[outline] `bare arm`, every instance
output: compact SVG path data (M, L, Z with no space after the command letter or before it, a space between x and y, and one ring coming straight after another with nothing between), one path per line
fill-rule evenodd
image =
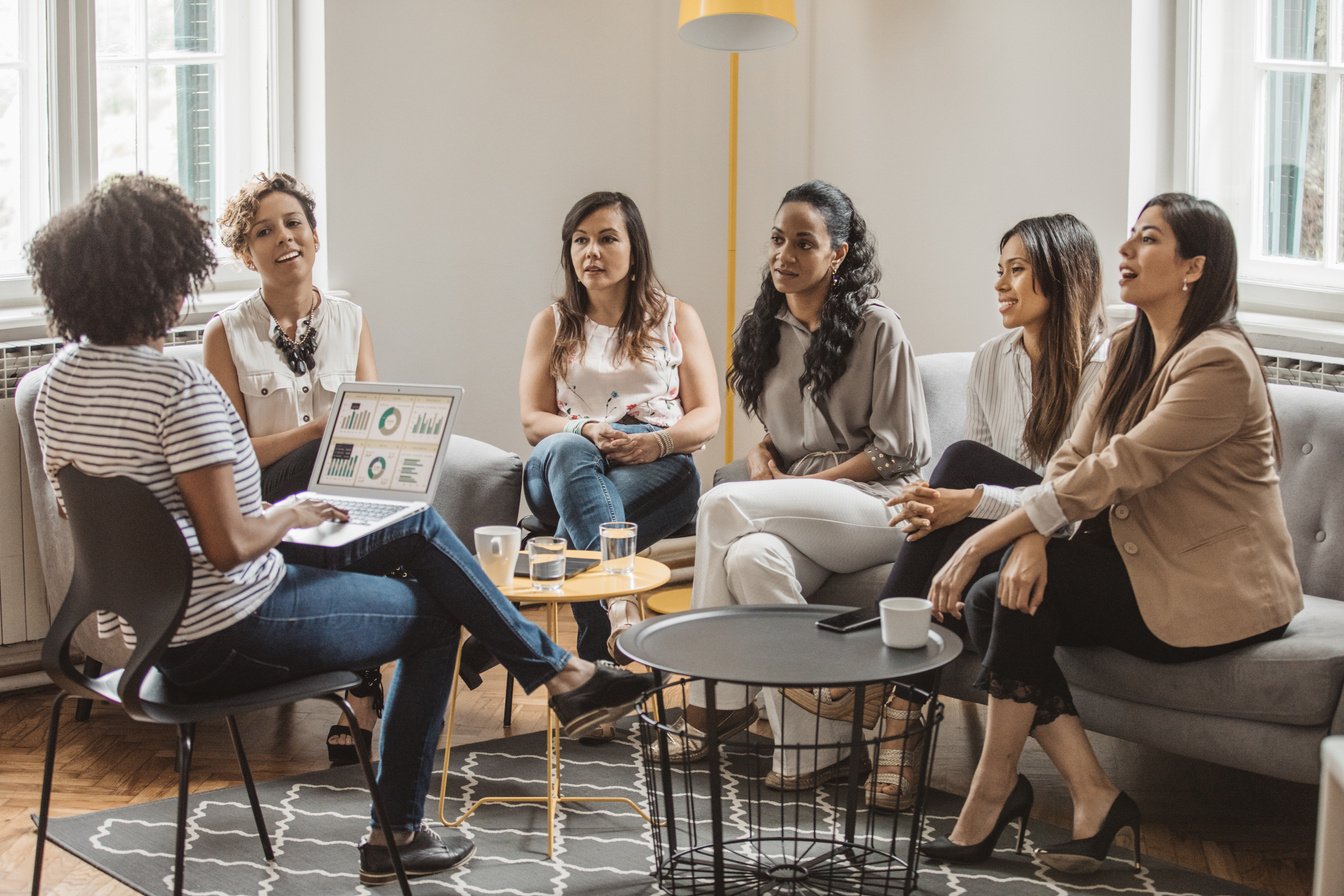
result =
M529 328L519 377L520 415L524 433L530 445L535 445L548 436L561 431L568 420L559 411L555 396L555 383L549 369L551 352L556 336L553 314L549 306L535 316Z
M208 322L203 335L203 364L221 385L233 404L244 425L250 428L236 367L230 351L222 320L216 316ZM292 429L261 437L251 437L250 441L262 467L266 467L308 442L321 437L327 419L322 417ZM370 363L372 358L371 339L369 345ZM361 364L364 346L361 345Z
M206 558L219 570L226 571L260 556L278 544L285 533L294 528L308 528L327 520L346 520L349 515L325 501L288 499L271 507L258 516L244 516L239 507L231 464L220 463L179 474L176 479Z
M698 315L686 302L678 302L675 330L683 351L682 361L678 369L679 397L683 410L683 417L664 431L672 441L671 453L689 453L699 449L718 432L721 416L716 373L708 340ZM605 427L585 427L584 434L593 439L601 451L615 462L628 464L647 463L659 458L661 450L658 438L653 432L630 435Z
M377 382L378 377L371 331L367 318L361 312L361 329L355 376L356 380L362 382Z
M857 482L864 482L878 479L879 475L871 460L865 452L861 452L836 466L815 473L791 477L779 469L772 459L770 463L773 478L806 478L828 480L846 479Z

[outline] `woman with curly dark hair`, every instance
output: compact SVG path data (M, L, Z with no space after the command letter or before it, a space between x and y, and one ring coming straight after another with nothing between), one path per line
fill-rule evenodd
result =
M525 468L525 495L531 510L576 549L597 549L600 523L619 521L637 522L637 549L643 549L691 521L701 489L692 454L718 431L720 410L714 363L704 328L692 306L666 293L654 272L649 238L637 205L623 193L605 191L588 194L572 206L562 225L561 265L566 279L564 293L532 319L520 375L521 418L525 435L535 448ZM574 603L579 655L594 660L615 656L615 638L640 618L633 598L614 598L604 607L594 603Z
M886 503L931 458L930 435L914 353L895 312L879 300L875 239L847 196L830 184L814 180L787 192L771 229L769 259L758 298L737 329L729 383L767 430L766 438L747 453L746 464L752 481L718 485L700 502L692 606L703 607L747 603L802 604L830 573L860 570L893 557L904 536L888 524L892 514ZM847 771L842 751L822 747L816 751L777 751L766 785L780 790L811 787ZM758 713L748 693L718 693L722 737L749 726ZM778 742L795 744L815 735L816 721L794 712L783 721L808 732L786 730L781 724L778 691L770 691L765 701ZM690 735L702 734L707 722L702 686L692 685L689 707L680 723ZM820 719L822 741L847 742L850 723ZM675 738L673 753L702 754L703 737ZM815 759L819 768L801 767Z
M569 736L583 734L634 705L653 680L577 659L553 643L492 585L469 552L432 508L342 547L330 549L331 569L286 562L275 547L289 530L347 518L345 511L319 500L292 498L268 507L262 503L258 460L233 402L206 369L190 360L163 354L163 340L187 296L198 290L215 266L208 226L180 190L163 180L137 176L110 178L79 205L53 218L29 245L30 268L53 323L71 342L51 361L33 411L47 472L60 500L58 472L69 463L98 476L125 476L146 486L176 519L192 558L192 580L184 617L158 666L165 679L188 695L207 698L247 691L326 671L368 668L398 660L384 722L377 781L393 831L375 827L359 847L360 883L373 886L395 881L387 838L394 835L407 874L418 877L454 868L471 858L475 845L461 832L434 833L421 818L451 684L450 674L462 626L469 628L529 689L544 685ZM111 637L120 628L116 616L100 613L100 632ZM383 575L399 565L413 574L410 580Z

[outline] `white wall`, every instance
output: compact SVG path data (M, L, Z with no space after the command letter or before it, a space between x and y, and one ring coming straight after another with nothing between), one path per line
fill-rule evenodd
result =
M663 282L701 311L723 372L728 56L688 46L676 37L677 0L405 0L375 5L355 0L330 0L325 4L325 250L331 286L347 289L365 306L374 329L383 379L455 381L468 387L459 431L527 454L517 421L516 376L527 324L554 292L562 217L574 200L593 189L619 189L633 196L645 214ZM810 176L829 179L850 193L879 239L884 299L900 312L919 352L971 349L998 330L991 289L1000 233L1021 217L1068 210L1094 227L1108 269L1127 222L1130 3L1123 2L939 0L798 0L800 37L785 47L741 57L738 314L754 299L770 223L782 192ZM700 460L705 478L724 458L717 442ZM739 421L738 453L754 430Z

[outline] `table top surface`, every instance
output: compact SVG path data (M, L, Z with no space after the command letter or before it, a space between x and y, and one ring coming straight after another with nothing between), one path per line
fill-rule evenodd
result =
M603 599L623 595L647 592L663 585L670 579L671 570L661 562L636 555L633 575L610 574L603 571L600 564L565 580L560 591L543 591L534 589L528 576L514 577L511 583L500 590L508 598L529 603L570 603ZM599 558L599 552L570 550L565 555L572 557Z
M895 649L884 646L878 625L844 634L816 628L815 621L853 608L812 604L804 605L737 606L707 609L654 618L638 623L620 637L620 648L635 659L661 671L717 681L779 687L808 687L893 680L936 669L953 660L963 650L960 637L940 625L933 625L926 646L914 649Z

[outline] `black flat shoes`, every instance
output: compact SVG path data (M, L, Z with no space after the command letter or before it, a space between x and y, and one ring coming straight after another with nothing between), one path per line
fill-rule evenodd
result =
M644 695L655 688L652 674L634 674L607 661L598 661L592 678L575 689L551 697L549 703L560 722L565 736L573 738L585 736L604 723L614 722L639 703Z

